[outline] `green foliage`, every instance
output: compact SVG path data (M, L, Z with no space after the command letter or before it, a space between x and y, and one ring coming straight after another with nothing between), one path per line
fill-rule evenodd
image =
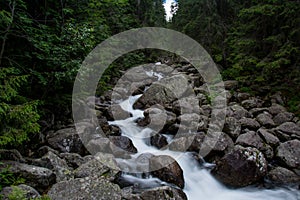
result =
M17 177L9 170L9 167L1 169L0 176L0 192L2 189L3 188L7 186L18 185L23 183L26 181L23 178Z
M27 200L28 198L26 196L26 192L24 191L20 188L16 186L12 186L13 189L11 193L8 197L9 200ZM47 196L42 196L42 197L32 199L31 197L30 200L52 200Z

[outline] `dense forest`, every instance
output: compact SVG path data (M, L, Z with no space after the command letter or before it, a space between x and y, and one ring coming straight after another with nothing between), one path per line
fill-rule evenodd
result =
M166 21L162 1L158 0L62 0L58 1L46 0L41 1L15 0L0 0L0 29L1 33L0 62L0 116L0 147L13 147L38 136L40 132L50 128L59 122L67 123L66 119L71 118L71 97L73 82L81 63L87 54L98 44L113 35L132 28L151 26L165 27L179 31L188 35L203 45L211 55L222 71L224 79L234 79L240 82L240 90L265 96L280 92L285 96L284 103L289 106L290 110L299 114L300 96L300 72L299 68L300 50L300 2L296 0L292 1L282 0L249 1L231 0L180 0L172 4L173 19ZM151 57L149 52L134 52L115 64L118 69L132 66L139 61ZM109 88L106 84L118 70L111 69L106 75L99 90L105 90Z

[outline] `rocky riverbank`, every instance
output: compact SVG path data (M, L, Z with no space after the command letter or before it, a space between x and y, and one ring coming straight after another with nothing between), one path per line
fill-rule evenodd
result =
M157 178L166 183L165 185L157 184L152 187L131 183L122 178L122 167L115 158L130 159L138 150L130 139L122 134L119 127L109 124L109 121L125 119L131 116L130 112L123 110L118 103L133 94L142 96L134 103L134 108L144 110L144 117L137 119L136 123L141 127L149 127L153 132L149 138L149 144L160 149L169 149L173 151L192 151L197 164L203 164L202 157L206 161L214 164L211 173L214 177L229 187L238 188L253 185L264 187L283 186L300 187L300 120L294 114L289 112L281 104L283 102L281 94L277 94L270 97L257 97L238 91L236 81L224 81L225 91L221 94L211 94L210 89L196 69L187 64L168 66L161 64L149 64L130 69L119 81L113 90L98 98L92 97L86 100L85 105L91 107L95 104L97 119L105 135L97 133L95 122L83 121L77 125L77 129L72 125L59 130L48 131L46 137L46 144L33 153L30 157L23 156L16 150L0 150L1 169L9 168L14 175L25 179L25 184L18 186L26 192L28 198L34 198L47 193L52 200L75 199L150 199L188 199L182 190L185 186L182 169L172 157L160 155L142 154L135 159L136 167L142 175L150 170L150 175ZM210 121L219 116L217 112L212 112L214 102L218 102L219 96L226 97L226 108L219 111L224 111L224 126L220 125L218 135L208 152L203 153L211 126ZM95 152L100 150L110 154L105 158L96 156ZM7 187L2 190L1 194L6 198L13 188ZM87 132L94 132L86 137L82 137ZM108 167L105 163L109 163L113 168Z

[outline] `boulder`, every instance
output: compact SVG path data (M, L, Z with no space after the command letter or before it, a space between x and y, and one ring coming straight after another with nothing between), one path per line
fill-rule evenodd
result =
M300 176L299 176L292 171L282 167L277 167L269 171L267 176L272 182L280 184L297 183L299 183L300 181Z
M263 126L267 128L270 128L275 126L275 124L273 120L272 121L272 116L268 115L270 114L260 113L262 114L259 114L256 118L257 121Z
M110 106L105 114L105 115L107 119L107 120L111 121L118 120L123 120L128 118L132 115L130 113L124 110L123 110L121 106L117 104L114 104Z
M40 147L36 152L36 156L38 157L41 157L48 153L49 152L51 152L57 155L59 155L59 152L58 151L53 149L48 146L44 146Z
M250 115L251 115L255 117L260 114L264 113L268 111L268 108L254 108L249 111ZM271 116L270 116L271 118L273 117Z
M236 104L231 106L230 105L230 110L233 112L232 117L233 117L239 120L245 117L250 117L250 115L248 111L241 106Z
M236 118L232 117L227 117L225 120L225 125L224 123L223 131L233 138L234 139L235 139L240 135L241 129L241 124Z
M50 186L56 182L56 175L50 170L46 168L34 166L16 162L14 161L5 161L1 163L0 164L0 169L7 168L17 177L23 178L26 180L26 184L36 189L40 192L42 192L48 188Z
M176 122L176 116L174 113L167 111L165 111L163 107L159 106L155 107L152 107L145 110L143 114L144 114L145 118L142 118L144 119L138 121L138 125L145 127L146 126L157 132L161 131L163 129L167 129Z
M228 81L223 81L224 85L224 88L227 90L231 90L236 89L238 85L238 81L232 80L226 80Z
M254 147L263 152L266 157L266 158L270 159L273 158L274 154L272 147L264 143L264 142L261 137L257 133L253 131L249 131L249 132L242 134L237 138L236 143L237 144L246 147Z
M191 97L185 97L175 101L174 103L173 101L172 108L173 112L179 115L187 113L200 113L199 103L199 99L193 96L189 96Z
M59 130L47 136L47 141L50 145L52 147L57 150L61 152L77 153L82 155L86 154L86 150L81 140L74 127L70 128L67 128Z
M111 142L110 145L111 152L116 156L119 157L126 156L126 154L132 154L137 153L137 149L136 148L131 141L132 140L125 136L110 136L109 138Z
M12 198L10 198L10 195L12 195L14 191L15 192L21 191L24 195L26 199L37 199L41 197L41 196L38 191L37 191L33 188L27 185L23 184L20 184L22 185L7 187L3 188L1 192L0 193L1 200L12 200Z
M293 122L286 122L280 125L281 126L276 127L275 131L280 134L282 133L283 134L287 134L289 136L300 136L300 127L296 124Z
M260 151L255 148L249 147L245 148L240 146L236 146L232 151L228 153L216 163L216 167L212 170L212 174L219 180L225 184L229 186L236 187L242 187L250 185L259 181L263 178L267 171L267 162L263 155Z
M57 183L49 190L48 195L52 200L68 200L72 199L97 200L121 200L121 190L118 185L112 183L104 178L100 178L96 176L97 177L90 177L74 179L69 181L65 181Z
M99 159L95 158L83 164L77 168L74 172L75 178L82 178L96 176L104 176L107 178L114 178L114 177L118 172L118 170L116 170L117 166L117 163L115 159L111 156L110 161L111 164L113 162L114 167L115 165L115 169L113 169L105 163Z
M286 112L286 108L278 104L274 103L273 103L271 107L269 107L268 112L274 116L275 116L280 113Z
M261 104L258 99L247 99L249 100L245 100L241 102L241 104L245 109L249 110L253 108L256 108L261 106Z
M272 133L273 132L264 128L260 128L257 132L265 142L273 147L275 147L279 144L280 140Z
M274 123L277 125L283 124L283 123L287 122L292 121L293 117L294 119L294 114L289 112L280 112L282 113L278 113L273 119Z
M156 187L151 189L143 190L141 193L137 194L133 194L133 190L131 189L124 194L123 192L123 199L126 200L187 200L187 196L185 194L182 190L167 186L162 186L160 187Z
M166 137L162 135L157 133L158 134L156 134L152 136L151 135L150 142L151 145L156 147L160 149L168 145L167 139Z
M62 158L66 161L68 166L74 169L78 168L78 167L86 162L86 159L85 159L78 154L74 153L61 153L60 156Z
M192 89L189 85L187 78L184 75L180 74L179 75L175 75L161 80L152 84L136 102L135 102L133 107L136 109L143 109L148 108L153 105L159 104L163 106L163 107L167 107L167 105L172 103L174 101L181 98L182 97L186 94L191 94L193 93Z
M277 148L277 152L276 157L286 166L292 168L300 168L300 141L296 139L294 140L288 141L280 144Z
M67 164L67 162L66 161L55 154L51 152L49 152L41 158L39 159L32 159L30 162L31 165L33 165L46 168L51 170L55 173L56 177L56 182L61 182L59 181L67 180L73 177L72 171Z
M238 93L237 95L237 99L240 103L241 102L250 98L251 95L248 93Z
M254 119L250 118L243 118L239 120L243 129L247 129L245 128L252 130L256 131L256 130L260 128L260 124Z
M149 161L150 166L150 170L152 175L160 179L169 183L171 183L181 188L184 188L184 181L183 172L181 168L177 162L172 157L165 155L158 155L160 156L155 156L150 158L150 163Z

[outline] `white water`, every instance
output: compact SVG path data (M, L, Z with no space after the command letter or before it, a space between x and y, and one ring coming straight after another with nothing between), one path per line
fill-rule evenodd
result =
M185 182L185 187L183 191L185 192L189 200L262 200L300 200L300 194L299 190L293 189L285 189L283 188L271 190L254 188L238 189L229 189L214 179L207 169L200 168L199 164L191 157L189 153L184 153L167 150L162 151L146 144L144 138L148 138L151 131L149 128L142 128L136 125L135 120L143 116L143 111L133 109L133 104L141 95L132 96L128 99L120 103L120 105L123 109L132 113L132 117L127 119L110 122L112 124L119 126L123 135L129 137L132 141L134 145L138 150L137 154L132 157L136 157L143 153L151 153L155 155L168 155L174 158L182 168ZM157 178L141 179L130 175L126 175L123 177L132 182L154 185L158 182ZM118 161L130 164L130 161L118 160Z

